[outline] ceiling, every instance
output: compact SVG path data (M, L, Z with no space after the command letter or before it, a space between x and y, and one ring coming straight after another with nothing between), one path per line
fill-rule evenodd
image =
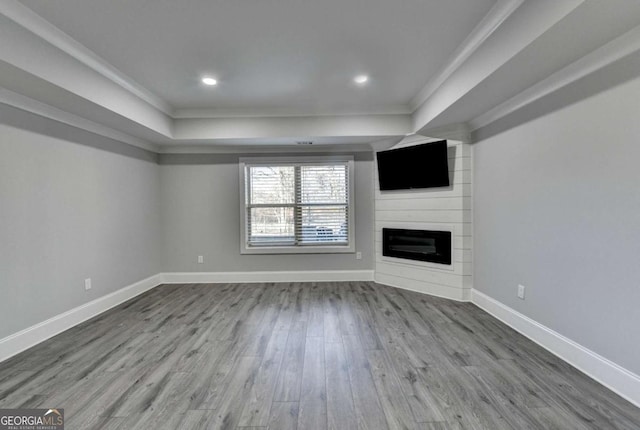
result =
M175 109L214 108L219 111L268 113L269 109L276 109L280 113L328 113L409 112L409 101L459 45L494 4L495 0L321 0L184 0L22 0L28 7L165 101ZM199 77L212 73L220 82L216 88L203 88ZM353 77L362 73L370 75L370 83L365 90L353 84Z
M240 145L267 146L291 145L300 140L310 140L319 145L361 145L376 141L392 141L414 132L442 138L453 130L461 136L543 95L640 49L640 3L636 0L383 0L176 0L0 0L0 40L11 42L0 44L0 103L130 144L160 152ZM206 74L218 78L218 86L206 88L199 80ZM353 77L365 73L371 78L365 86L355 85Z

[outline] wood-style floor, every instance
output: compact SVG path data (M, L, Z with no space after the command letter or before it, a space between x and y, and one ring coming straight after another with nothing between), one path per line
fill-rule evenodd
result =
M640 429L640 410L474 306L364 282L353 283L169 285L159 287L0 364L0 408L65 408L66 429L301 429L371 430L388 429Z

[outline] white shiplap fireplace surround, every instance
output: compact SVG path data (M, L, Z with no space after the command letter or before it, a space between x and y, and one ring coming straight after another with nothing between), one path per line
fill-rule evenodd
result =
M456 300L469 300L472 286L472 153L470 145L459 141L448 140L448 156L450 180L450 187L389 191L380 191L376 170L375 179L375 281L384 284ZM400 228L404 229L450 231L452 235L452 265L446 265L382 256L382 228ZM438 140L414 135L404 139L390 149L405 147Z

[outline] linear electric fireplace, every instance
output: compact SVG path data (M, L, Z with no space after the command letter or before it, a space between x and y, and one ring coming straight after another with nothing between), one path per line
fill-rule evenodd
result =
M413 230L401 229L383 228L383 256L393 257L451 265L451 232L447 231Z

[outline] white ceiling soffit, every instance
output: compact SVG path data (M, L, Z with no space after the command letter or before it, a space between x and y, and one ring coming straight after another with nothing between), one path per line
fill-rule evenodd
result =
M470 129L474 131L510 114L527 105L566 86L571 83L601 69L610 64L640 50L640 25L630 31L546 78L513 97L481 115L474 118L469 122Z
M301 117L273 117L181 119L175 121L174 132L174 138L178 140L200 140L205 141L211 139L253 139L262 138L285 139L291 136L307 136L311 138L318 138L324 136L342 136L346 138L356 138L360 136L375 136L386 137L406 134L411 124L410 117L405 115L362 115L358 116L323 116Z
M370 105L365 116L356 109L319 110L311 114L275 106L266 111L259 106L252 108L189 108L174 110L166 102L81 44L15 0L0 0L0 40L12 42L0 44L0 88L0 102L85 129L138 146L153 148L153 144L193 147L200 145L292 145L297 140L312 140L320 144L360 144L367 140L395 139L411 132L457 133L462 136L470 131L465 122L475 118L471 127L478 127L531 99L532 95L525 92L519 99L507 94L497 103L493 100L478 101L477 106L460 118L453 114L464 100L506 64L582 4L583 0L539 0L528 2L521 0L498 0L458 47L430 73L426 85L404 104ZM617 54L608 56L605 48L572 67L586 73L635 48L639 32L630 32L625 37L612 42ZM543 91L550 91L571 77L566 76L552 84L542 79ZM418 50L411 55L425 55Z
M140 139L133 136L133 133L129 134L119 131L115 128L106 126L98 122L92 121L83 117L38 101L6 89L0 87L0 104L13 107L46 118L111 139L154 152L158 150L158 146L147 140Z
M499 0L482 20L457 49L438 73L434 75L416 95L411 100L410 104L413 112L420 107L481 45L488 37L496 31L499 27L525 0Z
M430 122L487 78L510 59L524 49L582 3L585 0L537 0L522 3L520 7L511 13L508 19L504 20L498 31L493 31L484 41L481 45L476 45L475 49L459 67L451 73L445 81L431 93L427 99L413 112L413 128L416 133L420 133L429 127Z
M59 108L64 109L64 104L74 97L82 100L89 105L108 111L140 126L167 137L172 135L172 122L170 117L130 91L95 71L10 19L6 15L0 14L0 38L3 42L0 46L0 67L2 71L0 83L5 89L21 93L30 92L27 96ZM0 0L0 13L4 12L5 0Z
M135 116L126 116L120 112L109 109L93 100L89 100L39 77L35 76L4 61L0 61L0 93L0 103L11 105L25 111L44 116L44 112L57 112L56 117L58 121L62 113L68 114L68 120L62 122L69 124L77 123L76 127L83 128L74 118L83 119L84 124L91 122L102 125L98 128L94 128L92 132L96 133L98 129L105 131L100 134L106 137L114 138L106 134L106 130L110 129L122 135L129 135L132 141L141 142L171 142L172 131L168 129L173 125L168 121L160 124L160 130L165 130L164 134L156 132L157 127L147 127L142 120L134 121ZM43 110L47 105L50 109Z
M585 2L578 9L516 56L488 79L460 100L436 121L465 118L468 122L471 130L477 130L568 86L611 65L640 52L640 2L623 0L609 0L605 2ZM471 107L481 99L490 107L484 109L478 116ZM545 59L545 68L532 69L529 65L540 63L541 59ZM597 22L597 25L585 26L586 22ZM586 91L583 96L590 95ZM517 80L512 78L518 76Z
M168 104L121 72L83 45L62 31L16 0L1 0L0 5L0 13L64 52L78 61L99 73L169 116L173 111Z

